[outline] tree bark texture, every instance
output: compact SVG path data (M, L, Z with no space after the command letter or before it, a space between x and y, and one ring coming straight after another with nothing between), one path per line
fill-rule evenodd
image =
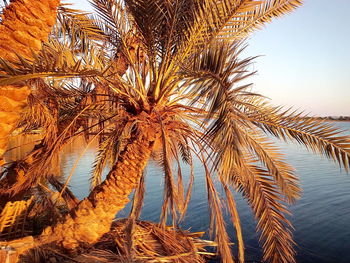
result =
M39 52L43 42L47 41L49 33L56 20L56 11L60 1L58 0L14 0L3 10L2 21L0 25L0 57L14 63L18 61L18 55L27 59L32 59L34 54ZM26 86L10 85L12 86L0 86L0 167L3 162L1 158L6 150L7 144L9 137L16 125L22 110L27 104L27 98L30 93L30 88Z
M123 152L119 156L118 160L109 173L105 181L94 189L87 198L81 201L75 209L65 218L64 222L52 227L45 229L42 235L42 243L55 242L62 246L69 251L73 251L80 245L92 244L98 241L103 235L109 231L112 223L117 213L124 208L129 201L129 196L138 183L150 157L156 134L154 130L150 132L139 133L131 137Z

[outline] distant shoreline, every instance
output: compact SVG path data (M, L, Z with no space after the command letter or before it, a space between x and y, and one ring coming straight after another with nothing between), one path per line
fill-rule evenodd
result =
M320 120L333 121L349 122L350 122L350 116L344 116L334 117L329 116L325 117L312 117Z
M341 122L350 122L350 120L342 120L332 119L334 120L330 119L325 119L328 121Z

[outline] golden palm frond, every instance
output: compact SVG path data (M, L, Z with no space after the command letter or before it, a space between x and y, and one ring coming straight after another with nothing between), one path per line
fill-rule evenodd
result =
M223 0L218 3L212 3L211 9L216 7L217 10L211 18L214 21L209 21L214 25L212 30L210 31L212 35L212 39L216 38L224 40L240 39L247 36L247 34L276 18L291 12L302 4L302 0L292 1L294 0L283 0L263 1L249 0L235 1Z
M255 131L246 132L243 128L239 131L243 134L243 140L245 148L249 150L266 168L269 172L274 178L280 189L285 196L288 202L291 203L295 202L300 196L301 191L298 178L294 172L294 168L287 163L286 162L284 156L277 147L264 136Z
M163 27L165 26L167 17L167 8L171 2L166 1L156 0L125 0L126 7L131 14L138 29L139 29L147 47L154 52L154 48L157 48L161 41L164 36L162 33L163 32Z
M14 66L10 64L6 61L0 58L0 70L7 73L6 75L0 74L0 85L8 85L22 83L29 80L42 78L53 77L58 79L82 77L90 77L102 75L101 71L97 70L98 66L94 69L91 69L91 65L87 66L81 59L72 60L66 56L61 53L51 54L46 53L43 58L38 59L36 64L29 64L26 60L21 60L21 64ZM98 61L97 57L94 57L96 64L103 64ZM92 60L84 62L93 62Z
M248 146L244 142L244 130L234 124L234 120L229 126L221 127L221 133L217 133L214 142L217 148L215 152L217 155L215 159L215 164L220 173L220 179L223 183L227 183L231 184L239 190L248 200L258 220L258 228L261 232L265 259L271 260L275 257L274 262L293 262L289 260L294 256L292 248L294 244L288 229L289 224L284 215L287 211L285 206L282 204L284 194L281 190L270 171L253 165L261 161L251 156L249 163L241 161L249 150L244 147ZM280 173L281 180L289 187L289 182L284 173ZM275 164L276 160L271 156L265 157L259 156ZM250 142L249 146L253 147Z
M19 160L9 167L5 172L9 176L14 172L20 178L16 182L0 190L0 192L12 195L15 195L21 192L29 189L37 184L41 180L47 178L53 174L57 174L57 169L55 170L55 164L58 159L60 151L64 145L72 141L75 137L77 132L81 126L81 119L88 118L91 116L84 116L84 114L89 108L93 108L95 105L83 106L76 102L72 104L72 108L69 113L65 112L69 106L67 102L56 101L58 107L56 108L51 105L51 109L41 112L42 123L38 123L32 119L25 121L30 124L31 123L44 125L48 124L48 127L42 126L36 128L44 128L43 132L44 136L39 143L35 145L33 149L23 160ZM50 99L47 103L50 104ZM59 106L62 106L61 110Z
M48 105L44 103L33 95L28 96L28 102L29 106L24 111L19 122L18 127L19 128L23 129L23 133L30 132L40 129L40 128L44 128L48 134L52 134L48 137L54 136L56 125L52 125L56 122L55 117Z
M189 15L186 16L187 21L182 23L181 36L180 40L177 44L176 55L173 61L185 61L188 57L193 55L198 51L209 45L214 41L219 39L229 41L236 41L242 38L255 29L270 21L274 18L290 12L302 4L302 0L277 0L265 1L247 0L233 1L227 0L213 1L207 0L205 1L187 1L191 3L184 4L191 11L188 11ZM184 1L174 1L181 6Z
M279 107L273 107L265 102L258 101L258 103L252 107L247 108L247 115L254 124L266 132L281 139L288 140L286 139L293 140L313 151L322 154L344 166L344 168L348 171L350 163L350 141L349 137L343 134L343 131L339 130L329 123L320 120L316 118L309 117L297 112L290 110L283 110Z

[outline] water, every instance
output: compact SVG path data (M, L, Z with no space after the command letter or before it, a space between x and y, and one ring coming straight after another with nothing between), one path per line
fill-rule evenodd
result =
M294 205L290 207L293 214L290 219L295 228L294 237L297 244L297 262L306 263L316 262L320 263L337 262L350 262L350 175L347 174L331 161L323 157L312 154L303 148L297 145L279 142L290 164L294 166L300 176L303 193L302 198ZM207 231L209 220L206 199L206 191L203 168L196 162L195 169L195 182L191 201L189 205L188 212L182 227L194 231ZM158 221L162 202L162 192L163 182L161 169L152 163L147 167L146 186L146 197L141 218L145 220ZM246 250L247 261L259 262L261 258L261 250L258 243L258 237L255 231L255 222L250 209L242 198L237 194L236 199L242 224ZM93 147L88 149L81 159L75 171L70 184L72 189L79 198L86 196L89 188L89 176L94 158L95 151ZM81 153L81 149L77 148L66 149L63 156L64 172L69 174L71 168L77 158ZM350 122L340 122L335 124L350 133ZM226 217L229 231L233 240L235 239L233 227L228 217ZM129 207L128 207L118 215L126 217Z

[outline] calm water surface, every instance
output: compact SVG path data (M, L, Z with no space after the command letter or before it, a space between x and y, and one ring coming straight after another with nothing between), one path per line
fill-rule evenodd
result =
M294 205L290 207L293 214L290 219L295 227L294 237L297 244L297 262L309 263L314 262L350 262L350 176L344 170L340 170L335 164L324 157L312 154L303 148L297 145L278 142L288 160L296 169L301 181L303 192L302 198ZM195 182L192 197L186 218L181 227L195 231L207 231L209 221L206 197L206 191L203 168L196 162L195 173ZM162 203L162 195L163 179L161 169L152 163L147 167L146 186L146 196L141 219L154 221L158 220ZM247 261L259 263L261 256L257 233L255 233L255 222L249 207L238 194L236 198L244 234ZM74 173L70 184L72 189L80 199L86 196L89 188L89 178L91 171L91 165L94 161L95 151L92 147L86 151ZM69 174L71 168L82 150L80 146L66 150L63 157L64 171ZM335 124L350 133L350 122L340 122ZM228 217L226 217L230 234L233 240L235 240L234 230ZM127 216L129 206L117 216ZM184 167L183 173L188 172L188 168Z

